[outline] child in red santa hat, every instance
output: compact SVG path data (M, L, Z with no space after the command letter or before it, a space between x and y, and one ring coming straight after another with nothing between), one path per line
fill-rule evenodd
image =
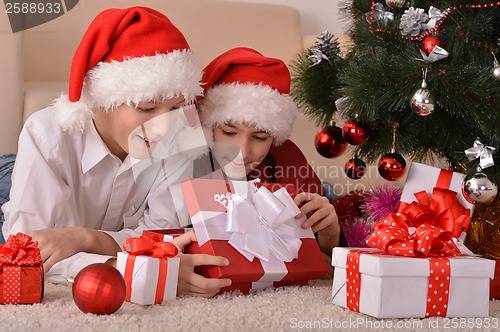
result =
M19 139L19 147L14 169L9 201L2 206L6 218L2 228L4 237L21 232L27 233L39 244L48 282L66 282L67 277L74 276L85 266L98 262L111 262L126 238L140 235L143 229L156 229L180 227L169 190L153 190L155 176L150 177L152 182L147 185L137 183L133 168L151 156L151 152L167 135L172 144L165 148L175 147L175 141L189 125L190 112L196 113L192 102L202 93L201 80L202 74L184 36L167 17L153 9L144 7L133 7L124 9L109 9L98 14L85 33L75 53L71 67L68 94L61 95L52 106L34 113L26 122ZM196 289L202 294L208 287L212 291L228 285L230 280L207 280L191 272L181 283L179 293L183 292L182 285L203 284ZM183 269L192 271L196 264L225 265L228 261L221 257L207 256L194 256L184 260Z
M250 48L239 47L227 51L216 58L205 67L203 79L205 93L199 104L199 113L202 126L213 134L213 142L211 150L213 168L204 173L216 172L219 164L225 176L235 179L245 179L252 180L258 178L265 182L294 184L298 193L294 199L301 212L296 218L306 215L308 219L301 225L305 228L311 227L317 235L319 245L323 253L330 256L332 248L339 245L340 229L337 216L334 207L324 195L323 186L298 147L289 139L298 110L290 95L290 73L285 63L279 59L267 57Z

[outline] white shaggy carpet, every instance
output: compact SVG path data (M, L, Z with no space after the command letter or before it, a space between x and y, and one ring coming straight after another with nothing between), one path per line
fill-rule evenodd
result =
M122 332L127 331L287 331L304 330L361 331L365 330L376 331L398 330L405 331L493 331L499 329L479 327L489 324L500 328L500 301L490 301L490 317L484 318L455 320L456 328L452 328L453 320L439 319L380 320L335 306L330 303L332 280L316 280L311 282L310 286L269 289L250 295L242 295L236 292L224 294L211 299L204 299L192 297L180 297L176 300L162 305L144 306L126 303L113 315L101 316L82 313L73 302L70 286L46 284L44 301L40 304L30 305L0 305L0 331L69 331L73 332L86 331Z

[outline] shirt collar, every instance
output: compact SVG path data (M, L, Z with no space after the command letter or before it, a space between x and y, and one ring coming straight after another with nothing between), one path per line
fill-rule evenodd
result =
M84 174L86 173L96 165L108 155L113 156L98 133L93 122L93 121L86 126L84 134L84 144L82 160L82 170Z

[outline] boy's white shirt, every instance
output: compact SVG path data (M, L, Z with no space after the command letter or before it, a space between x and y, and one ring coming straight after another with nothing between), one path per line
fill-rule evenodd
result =
M5 214L3 233L5 238L18 232L28 233L34 230L58 227L81 226L101 230L110 235L121 246L126 238L139 236L146 229L176 228L180 226L169 189L162 183L162 167L156 167L158 176L147 176L153 183L136 182L132 165L141 162L128 157L122 162L110 153L93 125L88 125L83 133L67 133L58 128L50 107L33 114L26 122L19 139L19 149L13 174L13 185L9 202L5 203L2 208ZM82 253L78 253L54 265L46 274L46 281L56 283L67 283L67 277L74 276L84 267L90 264L107 261L111 256Z

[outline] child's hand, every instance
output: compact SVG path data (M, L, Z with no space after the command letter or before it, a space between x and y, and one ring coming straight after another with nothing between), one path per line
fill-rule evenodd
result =
M81 227L66 227L64 228L52 228L39 230L28 233L33 239L33 241L38 241L38 246L43 261L45 272L49 271L54 264L79 252L87 252L113 256L116 256L116 253L121 250L112 237L102 231Z
M303 192L295 195L294 201L300 209L301 212L294 218L298 219L304 216L308 218L301 226L304 228L312 227L313 232L317 232L332 226L332 225L339 230L338 218L334 207L326 197L313 193Z
M194 272L195 266L208 265L225 266L229 264L229 262L225 257L202 254L183 254L182 252L185 246L192 242L196 241L196 237L193 230L189 232L173 239L173 243L178 247L179 251L180 264L178 282L177 294L179 295L183 294L187 295L203 297L212 297L218 293L221 288L231 285L232 281L229 279L206 278Z
M82 250L81 241L74 237L75 233L70 230L73 228L51 228L49 229L44 229L31 232L27 234L32 237L33 241L37 241L41 256L44 263L44 270L49 271L54 264L77 253Z
M304 216L307 216L307 220L301 226L304 228L312 227L313 232L318 232L318 242L321 249L326 254L331 255L331 249L339 244L340 228L338 218L334 207L326 197L314 193L302 192L295 196L294 201L300 209L301 212L294 218L298 219Z

